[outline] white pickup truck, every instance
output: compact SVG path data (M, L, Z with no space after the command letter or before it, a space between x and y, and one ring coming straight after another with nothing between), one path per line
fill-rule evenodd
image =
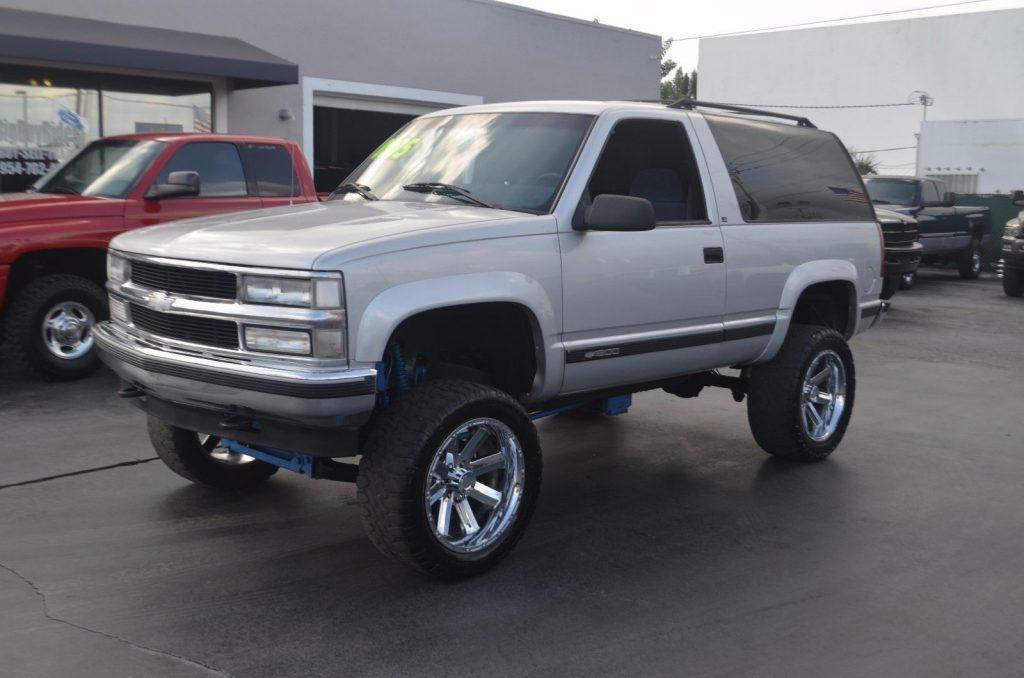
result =
M121 392L149 413L149 436L165 463L188 480L229 489L251 488L282 467L316 477L354 481L370 538L388 556L439 577L462 577L485 571L508 553L526 528L540 489L541 448L532 419L571 408L621 413L633 392L656 388L690 398L709 385L730 388L738 401L746 397L753 438L769 454L803 462L825 459L842 439L855 403L854 363L846 340L878 322L884 245L861 179L839 139L801 118L691 101L668 106L622 102L545 102L477 106L432 113L412 121L376 150L326 202L185 221L126 233L112 242L108 265L111 318L94 331L103 358L125 381Z

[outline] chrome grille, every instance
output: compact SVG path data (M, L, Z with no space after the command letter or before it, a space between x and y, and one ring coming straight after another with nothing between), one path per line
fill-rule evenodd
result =
M176 314L163 313L132 303L130 307L130 316L132 324L145 331L158 336L192 343L224 348L237 349L239 345L237 324L232 321Z
M237 296L237 278L235 274L227 271L208 270L161 264L145 261L133 260L131 264L130 278L132 282L143 287L184 295L234 300Z
M881 226L885 243L888 246L894 246L909 245L917 241L919 237L919 229L917 223L896 223L882 222Z

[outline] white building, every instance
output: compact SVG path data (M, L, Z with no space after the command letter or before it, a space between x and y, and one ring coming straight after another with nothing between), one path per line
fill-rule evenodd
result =
M919 174L944 178L951 190L961 193L1007 193L1024 188L1024 119L995 120L927 121L922 126L917 170Z
M964 121L953 127L962 138L958 156L945 155L953 142L949 128L926 126L920 171L929 174L977 174L977 191L985 192L1022 186L1020 145L1024 143L1024 126L1007 120L1024 118L1024 97L1018 94L1024 79L1024 9L1006 10L774 32L701 40L699 56L699 97L704 100L765 106L800 106L778 110L805 115L820 127L836 132L852 150L875 152L884 173L914 173L917 167L917 140L924 112L921 105L902 105L923 91L935 101L927 110L927 121ZM962 140L999 137L998 144L1017 147L1017 174L984 176L1007 167L989 154L990 147L968 150ZM931 139L940 146L925 149ZM828 108L836 106L866 106L858 108ZM937 171L926 168L962 168Z

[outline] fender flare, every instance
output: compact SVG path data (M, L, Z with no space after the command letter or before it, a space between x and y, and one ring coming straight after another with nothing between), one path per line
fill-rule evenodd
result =
M560 348L555 309L544 287L537 281L520 273L501 271L463 274L421 280L401 284L383 291L371 300L362 313L354 338L355 344L352 356L354 361L366 364L378 362L384 354L387 342L402 322L417 314L441 308L482 303L513 303L523 307L533 319L537 356L537 373L533 388L534 393L560 387L563 368L556 357Z
M778 309L776 326L766 347L754 362L755 364L767 361L774 357L784 341L791 323L793 312L800 297L806 289L815 284L827 282L844 282L850 285L853 291L850 304L848 322L848 338L857 332L860 320L857 289L859 281L856 267L848 260L831 259L806 262L795 267L790 273L784 286Z

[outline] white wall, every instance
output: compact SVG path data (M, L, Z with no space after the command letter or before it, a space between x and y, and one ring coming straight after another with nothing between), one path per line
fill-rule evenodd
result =
M732 103L822 106L905 102L913 90L925 90L935 99L928 111L928 120L1024 118L1024 98L1018 94L1024 79L1024 9L1009 10L789 31L701 40L699 60L699 98ZM922 114L921 106L838 110L820 109L784 109L806 115L820 127L837 132L848 146L860 150L915 146ZM915 149L876 154L886 173L914 172Z
M1024 189L1024 119L1003 120L929 121L922 126L921 143L918 173L930 175L961 174L977 174L978 193L1008 193L1018 189Z

